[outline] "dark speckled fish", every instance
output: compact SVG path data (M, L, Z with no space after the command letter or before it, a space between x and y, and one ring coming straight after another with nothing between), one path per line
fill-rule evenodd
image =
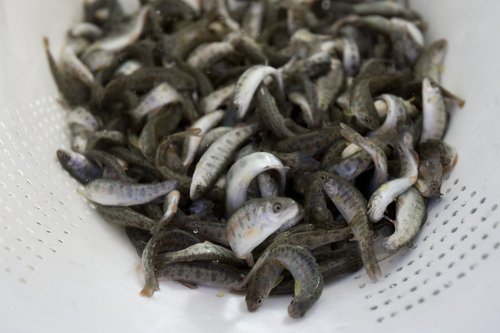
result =
M230 291L243 291L247 288L239 286L240 281L246 272L226 264L219 263L212 261L194 261L192 262L179 262L167 265L159 264L156 268L157 276L159 280L170 280L177 281L190 287L195 288L199 285L220 288L224 288Z
M355 238L358 242L365 269L370 278L374 280L381 276L381 271L375 256L372 241L373 230L367 214L367 204L366 200L360 192L351 184L339 177L325 172L318 172L315 177L323 183L324 190L344 217L351 228Z
M266 265L270 262L277 261L289 270L295 280L294 297L288 308L288 313L290 317L295 318L303 317L308 310L314 305L321 295L323 290L323 278L315 258L311 251L305 247L285 244L281 244L273 247L262 255L250 272L240 285L245 285L249 277L259 271L262 266Z

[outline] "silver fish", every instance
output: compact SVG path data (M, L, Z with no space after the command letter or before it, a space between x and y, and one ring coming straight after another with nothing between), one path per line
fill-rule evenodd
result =
M279 194L283 194L286 184L286 168L278 158L272 154L265 152L256 152L237 160L229 170L227 175L226 196L226 210L227 214L231 214L233 212L245 202L249 184L256 176L265 171L270 170L276 170L280 175L279 184L280 182Z
M127 206L141 204L149 202L159 197L168 193L173 190L178 186L178 182L174 180L170 180L155 184L126 184L120 181L108 179L95 179L86 185L83 190L77 190L79 194L94 202L105 205Z

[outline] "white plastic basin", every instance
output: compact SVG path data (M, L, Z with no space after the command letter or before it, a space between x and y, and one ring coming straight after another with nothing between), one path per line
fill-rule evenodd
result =
M275 332L461 332L498 330L500 301L500 197L500 66L498 62L500 21L500 4L496 1L417 0L411 2L428 22L427 42L447 37L449 46L442 83L445 87L466 99L465 108L453 110L447 141L459 150L459 163L441 189L445 195L430 208L427 221L413 247L382 263L384 277L373 284L362 270L327 286L317 305L301 320L290 320L286 310L291 297L272 297L255 313L247 312L244 297L230 294L217 298L219 290L207 288L191 290L173 282L161 282L161 290L151 298L139 297L143 276L136 270L140 260L122 231L104 222L76 192L77 184L58 164L55 153L57 148L68 147L68 132L64 123L65 112L57 102L57 94L42 47L42 36L49 36L54 54L60 49L66 29L81 19L81 1L53 0L0 0L0 332Z

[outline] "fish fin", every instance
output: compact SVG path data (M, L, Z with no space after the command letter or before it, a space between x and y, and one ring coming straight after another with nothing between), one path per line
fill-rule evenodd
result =
M254 264L254 259L252 254L250 252L246 257L245 259L249 267L252 267Z
M284 277L283 275L280 275L276 280L273 285L273 288L277 286L283 281Z
M186 130L187 134L187 135L192 136L200 136L199 133L200 135L201 129L199 128L191 128Z
M190 289L198 289L198 286L195 284L183 281L176 281L179 283Z

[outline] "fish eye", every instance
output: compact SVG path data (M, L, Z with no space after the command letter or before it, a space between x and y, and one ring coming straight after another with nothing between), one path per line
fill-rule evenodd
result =
M202 191L201 190L201 186L199 185L198 185L195 187L195 191L198 192Z
M320 177L320 178L322 181L326 181L327 179L326 175L325 174L321 174Z
M274 212L278 212L281 211L282 207L281 203L275 203L273 206L273 210Z
M295 304L295 300L294 298L291 302L291 305L294 305Z
M257 300L257 304L260 305L263 303L263 298L261 297L260 296Z

